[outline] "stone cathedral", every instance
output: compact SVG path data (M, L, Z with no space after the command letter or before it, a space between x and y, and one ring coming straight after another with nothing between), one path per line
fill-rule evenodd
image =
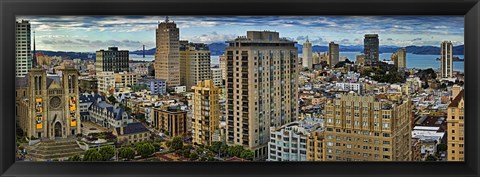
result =
M26 136L44 139L67 138L81 133L81 126L78 107L79 103L78 72L76 69L69 68L61 70L61 75L51 75L46 73L46 70L39 68L32 68L25 77L16 77L16 112L17 122Z

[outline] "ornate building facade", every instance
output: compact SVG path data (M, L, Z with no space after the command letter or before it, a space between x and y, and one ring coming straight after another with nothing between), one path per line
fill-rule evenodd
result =
M16 117L20 127L28 137L53 139L58 138L65 138L81 133L81 128L80 123L78 106L79 102L77 98L79 94L78 81L78 71L75 69L63 69L61 76L55 75L47 75L46 70L35 68L30 71L26 77L16 79Z

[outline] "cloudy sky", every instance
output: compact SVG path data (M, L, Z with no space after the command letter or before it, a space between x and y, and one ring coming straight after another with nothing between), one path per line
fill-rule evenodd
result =
M169 16L170 20L175 21L180 29L180 36L181 40L206 43L222 42L233 39L238 36L245 35L247 30L268 30L280 32L280 36L289 38L303 44L307 36L314 45L326 46L331 41L344 45L363 45L363 35L367 33L379 33L380 45L406 46L411 45L426 45L439 46L441 41L448 40L453 41L456 46L464 43L464 16ZM166 16L20 16L16 20L29 20L32 25L32 31L36 31L36 50L70 51L81 52L93 52L100 49L105 49L109 46L117 46L121 49L134 50L140 50L144 44L147 49L155 47L155 30L159 21L164 21Z

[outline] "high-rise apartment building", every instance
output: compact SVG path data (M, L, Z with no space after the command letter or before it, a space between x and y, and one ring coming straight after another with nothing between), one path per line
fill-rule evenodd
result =
M222 71L221 69L217 67L218 68L211 68L211 79L213 82L215 86L219 87L223 87Z
M104 50L96 51L96 59L95 63L96 73L100 72L109 71L117 73L120 72L125 72L129 71L129 51L127 50L118 50L118 47L108 47L108 50Z
M441 77L444 78L449 78L453 77L453 45L451 41L443 41L441 45L440 63Z
M464 161L465 154L464 141L465 134L464 133L464 122L465 124L464 117L464 90L458 91L460 88L454 86L452 93L452 97L454 98L448 107L447 114L447 131L448 129L447 138L447 161Z
M225 80L226 80L227 74L227 68L226 63L227 65L226 57L225 55L221 55L220 57L219 55L219 62L220 68L222 72L222 79Z
M210 80L212 76L210 68L211 68L210 51L207 44L199 43L188 43L188 41L180 41L180 84L186 86L187 90L191 90L193 85L194 87L199 81Z
M331 67L334 67L339 61L339 44L335 44L334 42L330 42L329 44L328 53L328 57L330 61L329 63Z
M16 44L16 54L15 58L16 62L16 77L22 77L26 76L28 72L32 67L32 63L31 42L31 26L28 20L23 20L21 21L16 21L16 36L15 40Z
M204 145L209 145L213 142L214 132L219 129L220 120L220 112L219 97L221 89L214 85L213 80L207 80L203 81L199 81L196 86L192 86L193 94L193 110L192 127L192 131L193 143Z
M262 159L267 157L267 144L269 140L269 127L279 127L288 123L295 121L298 115L298 85L297 81L298 73L298 50L295 46L296 42L287 40L286 38L280 38L278 32L264 31L248 31L246 36L242 36L227 42L230 45L226 48L227 64L227 77L226 86L227 104L226 102L227 118L227 144L234 145L241 145L251 150L255 153L255 159Z
M155 79L161 79L166 80L168 87L180 86L180 67L179 44L179 29L173 21L169 21L168 16L165 21L158 24L158 28L156 30L156 48L154 68L155 72Z
M365 62L368 66L369 65L375 62L379 61L379 41L378 34L365 34L364 39L364 48Z
M396 98L387 94L385 99L379 96L359 96L354 93L350 93L329 101L326 106L325 125L325 161L410 161L411 157L411 119L412 105L409 98Z
M309 68L310 70L313 66L313 59L312 54L313 56L312 49L312 43L309 42L308 37L307 37L306 41L303 45L302 56L302 66L305 68Z
M393 61L395 66L397 66L398 70L402 70L406 68L406 48L399 48L398 50L391 55L391 60Z

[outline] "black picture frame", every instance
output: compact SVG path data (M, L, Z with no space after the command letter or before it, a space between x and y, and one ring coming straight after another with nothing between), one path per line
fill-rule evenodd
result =
M276 176L382 176L479 176L479 120L479 91L480 66L478 61L480 57L480 4L478 0L315 0L261 0L257 1L249 0L160 0L18 0L0 0L1 19L0 26L1 31L0 40L0 74L0 175L5 176L135 176L141 177L146 176ZM131 162L15 162L15 121L14 117L15 101L15 56L15 19L16 15L465 15L465 21L465 88L465 135L465 162L271 162L265 163L257 162Z

